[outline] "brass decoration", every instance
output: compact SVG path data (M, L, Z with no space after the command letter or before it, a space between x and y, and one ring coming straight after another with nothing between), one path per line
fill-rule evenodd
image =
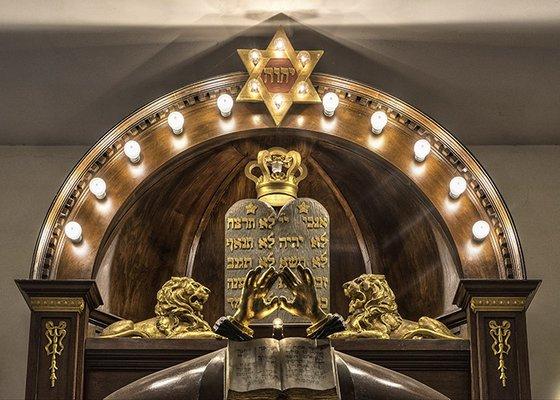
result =
M503 387L506 387L506 382L507 378L506 373L505 358L509 353L511 347L508 342L511 335L511 331L510 329L511 325L509 321L504 320L499 323L492 319L489 323L489 332L493 340L491 347L494 355L498 357L498 363L499 379L501 382Z
M470 302L470 306L473 312L484 311L523 311L525 308L525 297L473 297Z
M330 338L368 338L391 339L418 339L423 338L446 339L458 339L443 323L428 317L421 317L418 322L409 321L402 318L399 313L394 294L387 282L384 275L364 274L343 285L345 295L350 298L349 315L346 320L347 330L342 332L334 334Z
M305 166L301 164L301 157L298 152L277 148L259 151L257 160L249 163L245 170L247 176L256 183L257 195L260 200L248 199L240 200L230 207L225 216L225 310L228 315L235 313L241 300L241 294L248 272L259 266L264 268L273 267L278 270L285 267L294 269L300 266L313 269L315 286L319 297L321 308L328 312L330 300L329 226L330 222L328 213L318 201L307 198L297 199L298 183L308 174ZM281 281L271 290L272 295L291 297L291 291ZM268 319L278 316L286 322L305 322L300 318L282 310ZM261 171L258 175L252 174L257 168ZM282 207L278 212L273 206Z
M323 50L295 51L283 29L278 29L266 50L248 49L239 49L238 53L249 74L249 78L238 95L237 101L244 102L264 102L274 120L275 124L279 125L293 103L320 103L321 100L309 77L323 53Z
M84 309L85 304L83 298L71 297L31 297L30 300L30 307L33 311L40 312L50 312L54 311L61 312L74 312L81 313Z
M298 183L307 177L307 168L302 164L301 155L296 151L288 151L279 147L274 147L267 150L258 151L257 160L251 162L246 165L245 172L246 176L256 184L257 198L275 207L283 206L290 201L297 198ZM257 167L260 171L259 175L254 175L253 172ZM249 208L247 208L247 214L249 214Z
M61 356L64 349L63 340L67 333L66 328L67 325L65 321L59 321L58 325L55 325L53 320L48 320L45 325L46 330L45 334L48 340L48 344L44 347L47 355L51 357L50 368L49 366L51 387L54 387L57 379L56 371L58 370L57 361L57 356Z
M219 338L204 319L202 314L203 306L210 294L210 290L189 277L173 277L164 284L157 294L157 303L155 307L156 317L136 323L130 320L124 320L113 323L101 332L100 337L105 338L132 337L151 338L192 338L196 339L211 338Z

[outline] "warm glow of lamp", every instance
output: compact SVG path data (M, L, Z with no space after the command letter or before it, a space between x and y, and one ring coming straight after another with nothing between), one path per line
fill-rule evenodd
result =
M323 97L322 102L324 110L324 115L329 117L333 116L335 111L339 104L339 97L333 92L327 92Z
M78 243L82 241L82 228L80 224L74 221L71 221L66 224L64 228L64 232L67 238L71 240L74 243Z
M459 176L452 178L449 184L449 196L454 199L458 199L465 191L467 187L467 183L465 179L460 176Z
M227 117L231 115L232 108L234 103L233 98L228 94L222 94L218 97L217 101L217 105L219 109L221 114L223 117Z
M275 41L275 50L280 51L286 50L285 49L285 42L283 38L277 38Z
M169 114L167 121L174 134L181 134L183 131L184 119L183 115L179 112L178 111L174 111Z
M258 64L261 58L261 54L259 50L257 49L253 49L249 52L249 56L254 65Z
M282 95L280 94L276 94L275 96L274 94L273 101L275 106L278 110L281 109L282 106L284 102L284 99Z
M252 79L250 83L250 91L253 93L258 93L260 84L259 85L259 81L256 79Z
M310 55L309 52L305 51L300 51L297 57L303 67L305 67L307 63L308 63L310 59Z
M370 121L371 123L371 129L374 134L379 134L382 132L388 121L388 118L385 112L381 111L377 111L372 114Z
M124 152L125 154L129 159L132 163L136 163L140 161L141 150L140 146L137 141L132 140L130 140L125 143L124 148Z
M102 199L106 197L106 182L101 178L97 177L92 179L89 183L89 189L92 194L98 199Z
M483 220L480 220L473 224L472 228L472 232L473 236L476 241L482 241L489 235L490 231L490 226L487 222Z
M415 160L419 162L423 162L426 158L430 152L431 146L429 142L425 139L421 139L416 142L414 146L414 150Z

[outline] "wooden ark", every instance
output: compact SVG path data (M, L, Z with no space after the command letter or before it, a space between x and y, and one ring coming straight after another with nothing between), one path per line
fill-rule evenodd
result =
M540 281L526 280L520 245L510 216L493 183L470 153L437 123L401 101L368 87L333 76L319 75L311 76L319 94L334 90L341 102L333 118L323 116L321 105L295 105L278 128L262 104L236 103L230 118L221 117L215 106L215 98L224 91L236 95L246 78L246 74L232 74L185 87L140 109L105 135L81 160L62 187L49 212L39 238L30 279L16 281L32 311L26 398L50 398L99 399L142 376L224 347L225 340L152 339L102 339L95 336L100 329L119 319L143 320L153 316L157 290L172 276L190 276L212 290L204 309L205 319L211 324L224 314L224 213L235 201L256 196L253 182L245 177L244 167L262 149L277 146L300 151L309 175L299 186L299 196L318 199L330 214L330 289L331 311L347 316L348 305L341 285L365 273L384 274L395 295L402 317L413 320L425 315L438 318L462 336L463 340L397 340L353 339L332 341L337 350L409 375L454 399L530 398L528 360L524 313ZM46 351L46 322L66 322L63 352L56 356L57 377L53 386L51 376L53 356ZM505 386L498 367L500 355L495 353L490 323L508 321L510 351L502 357L507 368ZM185 115L186 125L182 135L172 135L165 121L169 112L177 109ZM381 109L389 115L389 122L381 135L373 135L369 123L371 112ZM468 182L468 190L456 201L448 198L449 179L462 175ZM63 226L72 219L83 226L83 241L75 245L63 236ZM432 153L422 164L414 160L412 146L421 137L432 143ZM98 200L87 191L87 183L98 175L108 183L107 198ZM141 162L132 165L123 153L123 144L132 138L142 145ZM491 225L491 234L482 243L472 239L471 225L479 219ZM285 326L286 335L303 335L304 327ZM256 336L271 336L269 327L258 327Z

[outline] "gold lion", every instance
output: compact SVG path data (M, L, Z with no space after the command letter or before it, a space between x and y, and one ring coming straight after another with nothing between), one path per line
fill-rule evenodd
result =
M418 322L409 321L402 318L399 313L394 294L387 282L384 275L364 274L343 285L345 295L350 298L349 315L346 321L347 326L346 330L330 336L332 338L368 338L391 339L418 339L422 338L449 339L458 339L445 325L434 319L427 317L421 317Z
M212 331L210 326L203 318L202 309L210 294L209 289L189 277L173 277L164 284L157 294L157 303L155 307L156 317L135 323L130 320L123 320L113 323L101 332L100 337L105 338L134 337L147 338L222 338Z

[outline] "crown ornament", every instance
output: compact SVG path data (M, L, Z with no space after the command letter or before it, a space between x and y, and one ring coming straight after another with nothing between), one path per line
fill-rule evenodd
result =
M248 163L245 168L245 175L256 183L257 198L275 207L281 207L297 197L298 183L307 177L307 169L301 162L301 156L299 152L278 147L274 147L269 149L259 151L257 159ZM253 174L253 170L261 170L257 175Z

